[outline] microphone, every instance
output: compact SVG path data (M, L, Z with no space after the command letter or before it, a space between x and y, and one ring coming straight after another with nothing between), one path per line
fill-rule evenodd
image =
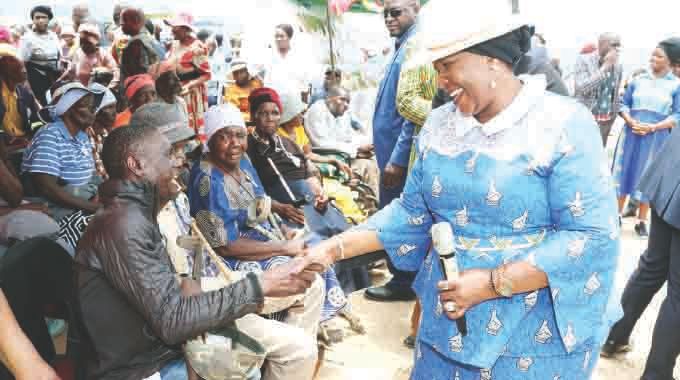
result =
M433 245L439 256L439 260L441 264L445 280L452 280L458 278L459 272L456 254L454 235L450 224L446 222L441 222L432 226L431 231ZM467 328L465 316L463 316L455 321L458 329L462 336L467 336Z

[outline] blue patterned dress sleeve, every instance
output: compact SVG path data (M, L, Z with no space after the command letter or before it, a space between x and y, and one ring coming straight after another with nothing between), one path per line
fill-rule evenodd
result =
M214 248L226 246L231 241L239 239L238 211L231 209L229 201L224 190L223 176L213 174L213 167L202 162L195 165L191 172L189 193L191 213L210 245Z
M420 267L427 254L431 241L429 232L433 222L432 216L426 205L421 191L422 183L422 159L417 159L408 177L404 191L401 196L393 201L386 207L369 219L363 228L377 231L380 240L393 263L398 269L408 271L417 271Z
M612 319L606 313L617 265L619 247L618 238L618 222L611 217L617 213L612 182L607 168L593 163L607 162L597 132L597 126L591 116L584 108L573 116L560 141L547 182L551 217L556 231L550 234L542 244L529 253L530 262L547 274L555 316L562 342L567 352L572 352L586 345L599 344L603 318Z

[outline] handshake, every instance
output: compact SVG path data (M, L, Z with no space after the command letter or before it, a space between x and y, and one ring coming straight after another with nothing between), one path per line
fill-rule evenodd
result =
M336 260L337 253L333 243L326 241L312 248L305 249L301 255L293 258L288 262L278 266L263 273L261 277L261 283L263 294L268 297L285 297L302 293L311 286L317 274L326 271Z

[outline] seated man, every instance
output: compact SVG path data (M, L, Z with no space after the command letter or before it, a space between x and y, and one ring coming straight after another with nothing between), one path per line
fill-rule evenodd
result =
M377 195L378 193L378 179L379 175L377 163L374 157L374 149L369 136L353 126L351 118L348 112L350 97L349 92L341 87L333 87L328 90L326 99L318 101L312 105L305 115L305 129L314 148L324 148L337 150L345 153L352 157L351 168L358 173Z
M252 77L248 70L247 63L242 60L236 60L231 63L231 71L234 82L228 86L225 91L224 100L225 103L230 103L239 108L246 123L251 122L250 107L248 97L252 91L263 86L262 82L259 79Z
M92 154L92 146L85 130L93 124L95 117L95 93L77 82L71 82L64 85L54 91L55 104L50 107L53 120L37 132L24 154L21 171L27 178L30 185L29 192L31 196L37 196L47 200L50 208L49 213L56 221L78 210L94 213L100 206L94 199L98 187L92 181L95 171L95 164Z
M323 80L313 84L311 93L310 104L313 104L320 100L325 100L328 95L327 93L329 89L335 87L340 86L342 79L342 72L338 67L334 68L330 66L327 66L324 71L324 76Z
M87 378L143 379L152 376L157 379L188 379L179 344L209 331L229 326L237 319L262 309L264 297L282 297L303 293L317 277L302 271L301 266L306 265L306 259L300 258L261 274L249 273L242 280L211 292L194 295L183 295L156 220L162 200L172 199L178 188L173 183L174 173L170 158L172 145L156 128L123 127L113 131L105 141L102 157L110 180L102 185L102 197L105 207L92 220L78 247L76 258L76 314L92 346L87 369Z
M264 318L255 314L248 315L237 320L236 324L239 329L262 344L267 351L266 358L266 374L263 379L305 379L310 378L316 357L316 326L318 325L323 298L323 282L319 277L305 294L295 297L292 306L288 308L284 323ZM179 192L174 199L169 199L162 207L157 218L161 232L167 244L167 251L177 274L184 277L193 277L194 252L185 249L176 244L179 236L189 235L191 218L189 210L189 199L185 193ZM133 128L146 127L159 128L173 145L173 162L177 170L182 168L184 159L183 149L186 141L194 136L194 131L188 127L188 122L182 113L168 106L155 103L141 108L133 117L131 124ZM201 289L205 292L224 286L216 263L204 251L201 276ZM221 106L233 108L233 112L240 117L239 111L231 106ZM270 298L266 298L264 303L271 306ZM207 121L211 122L215 119L208 116ZM214 107L208 115L216 112ZM214 248L222 254L221 248ZM279 265L284 261L278 260Z

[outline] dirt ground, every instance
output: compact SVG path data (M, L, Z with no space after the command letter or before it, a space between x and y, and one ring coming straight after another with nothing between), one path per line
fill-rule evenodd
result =
M366 300L362 291L352 295L352 308L359 315L367 331L366 335L357 335L345 329L346 336L343 342L334 345L328 352L317 380L407 380L412 362L413 352L401 343L408 332L412 302L379 303ZM643 370L645 361L651 344L651 336L658 310L665 295L665 287L654 299L638 323L633 335L634 351L617 360L600 359L593 380L638 380ZM646 246L646 240L637 239L633 231L633 219L624 220L622 235L622 250L617 278L617 286L623 288L630 274L636 268L638 258ZM377 284L386 280L386 272L378 272L374 280ZM676 377L680 376L680 366L676 366Z

